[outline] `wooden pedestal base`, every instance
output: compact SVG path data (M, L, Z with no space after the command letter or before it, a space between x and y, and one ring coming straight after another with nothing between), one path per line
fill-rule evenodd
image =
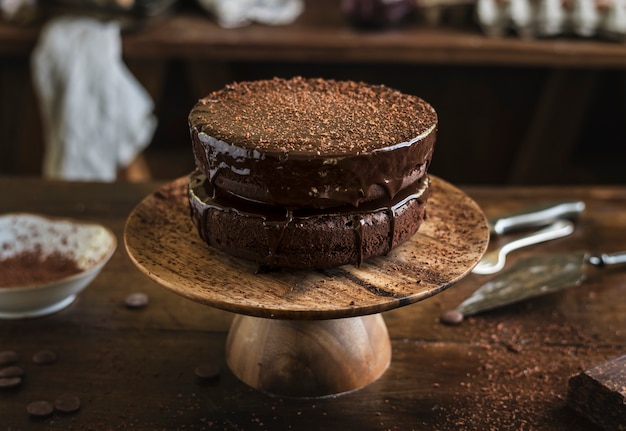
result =
M253 388L276 395L298 397L319 397L348 392L362 387L374 381L384 373L391 360L391 347L386 325L380 313L366 316L327 320L278 320L238 315L232 323L226 346L226 355L229 367L238 378Z

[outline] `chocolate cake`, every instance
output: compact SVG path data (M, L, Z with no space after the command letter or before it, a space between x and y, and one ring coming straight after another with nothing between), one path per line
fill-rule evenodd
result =
M381 85L297 77L288 80L280 79L235 83L200 100L189 113L189 125L197 170L190 175L189 194L192 217L202 239L210 245L236 256L253 260L263 267L305 269L329 267L348 263L361 264L364 259L385 254L414 234L423 220L429 189L428 170L436 138L437 116L433 108L421 99Z

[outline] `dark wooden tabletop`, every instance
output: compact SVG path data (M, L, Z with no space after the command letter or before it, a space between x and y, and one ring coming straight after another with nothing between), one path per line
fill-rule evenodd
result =
M0 178L0 212L26 211L104 223L117 234L120 246L103 271L71 306L53 315L27 320L0 320L0 351L13 350L20 354L19 366L25 371L23 383L15 389L0 389L0 430L193 430L356 429L379 430L599 430L565 405L569 377L626 352L626 270L620 269L589 270L588 279L580 287L472 317L455 327L438 323L440 313L455 306L491 277L472 274L433 298L383 313L391 338L392 362L382 377L362 389L335 397L306 399L275 397L256 391L238 380L225 364L224 346L233 314L190 301L156 284L133 265L123 246L123 231L127 217L142 199L156 190L161 184L109 184L46 182L36 179ZM487 215L495 215L533 204L562 199L583 199L588 207L572 236L514 253L510 261L538 252L556 252L582 249L597 252L613 252L626 249L626 187L538 187L532 188L460 187L479 204ZM55 400L65 392L78 396L83 404L77 413L56 413L45 419L30 418L25 407L34 400ZM147 307L133 310L124 305L127 295L139 292L149 295ZM31 357L44 348L58 353L56 363L37 366ZM218 366L218 377L204 380L195 375L200 365ZM499 238L491 246L509 238Z

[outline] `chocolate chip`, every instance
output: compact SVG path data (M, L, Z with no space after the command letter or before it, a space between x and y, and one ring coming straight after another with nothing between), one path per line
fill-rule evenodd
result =
M30 415L38 417L44 417L48 416L53 413L54 407L50 402L41 400L43 401L36 401L29 403L27 407L27 411Z
M145 307L148 303L148 296L143 293L134 293L126 296L125 302L126 306L130 308L141 308Z
M195 369L195 373L197 377L201 379L206 380L214 379L218 377L220 372L220 367L216 364L211 363L199 366Z
M464 318L463 314L457 310L449 310L441 315L439 318L440 322L447 325L458 325L463 322Z
M57 355L54 351L48 350L43 350L34 354L32 359L35 364L42 365L46 365L54 363L57 359Z
M79 410L81 403L79 398L73 394L65 393L58 397L54 402L54 408L59 411L65 413L71 413Z
M16 366L11 366L0 369L0 378L4 378L21 377L24 373L22 369L20 367Z
M0 352L0 366L9 365L14 363L18 361L19 360L19 356L16 352L12 351L4 351Z
M10 377L6 378L0 378L0 389L8 388L12 388L20 385L22 381L22 377Z

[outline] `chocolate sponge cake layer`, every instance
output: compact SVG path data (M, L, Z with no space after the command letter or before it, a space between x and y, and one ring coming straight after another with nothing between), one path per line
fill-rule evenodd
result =
M200 100L189 113L189 124L196 165L213 186L235 196L254 201L291 208L327 208L346 205L357 207L365 202L394 197L402 190L414 184L425 175L431 160L437 132L437 116L435 110L422 99L382 86L346 81L294 78L288 80L275 78L271 80L235 83Z
M206 176L201 171L195 171L189 178L189 197L192 219L202 239L209 245L235 256L255 261L262 267L296 269L324 268L346 264L360 264L367 258L386 254L395 246L405 241L417 231L424 218L426 201L429 193L429 178L425 176L396 195L393 200L383 199L366 203L357 208L350 205L328 209L310 209L288 210L283 207L255 203L230 196L220 197Z

